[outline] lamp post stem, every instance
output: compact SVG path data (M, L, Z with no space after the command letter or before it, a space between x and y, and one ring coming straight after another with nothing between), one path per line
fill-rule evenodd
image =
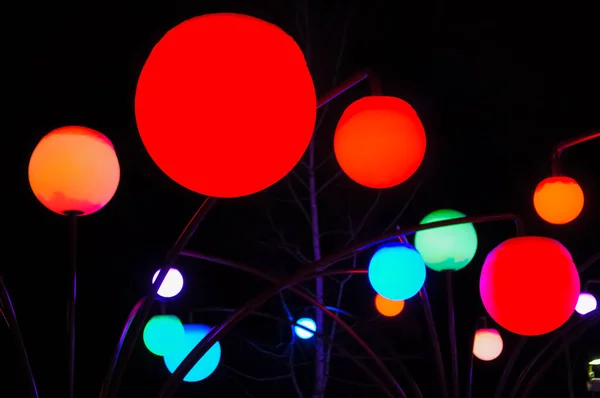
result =
M452 271L445 271L446 284L447 290L448 318L448 324L450 340L451 357L452 365L451 367L452 373L453 394L454 398L460 398L459 391L458 359L457 351L456 334L454 311L454 302L452 282Z
M469 367L468 382L466 388L467 390L465 394L465 398L472 398L472 389L473 377L474 359L474 355L473 351L475 339L478 327L476 323L471 340L473 344L471 351L469 359ZM487 328L486 320L483 317L484 324L484 328Z
M67 320L68 342L68 398L74 398L75 362L75 321L76 299L76 271L77 249L77 218L80 212L70 211L66 213L68 218L69 250L69 271L70 277L69 282L70 288L67 303Z

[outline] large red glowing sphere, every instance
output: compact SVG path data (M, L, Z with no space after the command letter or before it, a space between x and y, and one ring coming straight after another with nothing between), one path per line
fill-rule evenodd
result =
M584 195L582 190L578 183L573 179L565 176L554 176L545 179L539 183L535 190L533 200L535 209L539 216L546 221L552 224L565 224L574 220L582 211L584 204Z
M404 182L415 173L423 159L426 147L425 131L415 110L406 102L398 98L385 96L368 96L354 102L345 110L336 128L334 139L334 152L341 169L353 180L361 185L372 188L389 188Z
M119 183L120 175L119 163L113 146L109 139L99 132L86 127L76 126L68 126L56 129L44 136L35 148L31 156L28 170L29 182L34 194L41 203L50 210L62 215L68 212L77 212L81 215L91 214L103 208L111 199L115 193Z
M527 336L542 335L553 331L565 323L574 311L580 291L580 278L569 251L558 241L543 237L516 237L503 242L489 253L482 268L480 280L480 293L483 304L490 316L501 326L514 333Z
M260 191L279 181L299 162L309 143L313 132L316 114L316 98L312 78L301 50L293 38L274 25L253 17L237 14L209 14L187 20L169 31L153 49L143 68L138 82L135 99L135 112L138 130L148 153L161 170L177 183L200 194L216 197L240 197Z

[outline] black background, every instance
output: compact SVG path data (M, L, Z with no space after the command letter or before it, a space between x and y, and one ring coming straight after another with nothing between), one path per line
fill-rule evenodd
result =
M564 171L578 181L585 191L586 205L579 219L561 228L542 223L534 213L531 198L536 184L550 173L549 152L558 141L600 128L599 31L592 1L573 3L526 2L415 2L339 0L309 2L310 66L319 95L333 87L333 78L344 79L364 67L374 68L382 78L384 93L408 100L418 112L427 130L428 146L425 160L414 178L384 193L361 238L378 235L417 190L399 225L414 225L429 211L448 206L470 215L515 212L524 218L528 233L556 238L567 246L579 264L599 249L600 237L599 140L565 151L563 158ZM307 48L299 29L303 29L305 6L297 1L192 1L41 3L19 2L4 10L2 51L4 112L3 173L4 226L2 274L11 293L42 396L65 396L66 220L44 209L31 193L26 175L29 156L42 135L61 125L78 124L99 130L111 138L121 162L121 182L115 197L100 213L80 220L77 390L80 397L96 396L124 321L132 305L145 294L151 276L203 198L176 185L151 162L136 131L133 102L137 77L152 47L168 29L193 16L220 11L247 13L279 25ZM268 242L276 242L265 213L268 207L278 225L310 255L309 228L290 201L286 182L281 182L262 194L218 203L189 245L191 249L234 258L278 274L299 268L293 259ZM289 340L288 328L270 321L250 319L222 342L222 366L206 382L183 385L180 396L294 396L289 379L273 382L249 381L226 366L260 378L287 374L286 366L257 352L247 341L273 346ZM215 265L181 259L179 266L186 278L185 291L168 305L167 310L186 319L189 308L210 306L237 307L268 285ZM428 397L441 396L419 300L412 300L399 318L373 321L407 360L407 366ZM477 257L470 266L455 275L461 383L466 383L470 332L477 317L484 314L476 286L484 254L514 233L510 222L477 226L480 244ZM328 188L320 205L322 230L344 229L347 211L359 221L377 193L359 187L343 175ZM122 397L152 397L167 374L161 359L150 355L139 342L126 377ZM0 397L19 397L26 394L16 352L5 328L1 327L0 362L8 371L1 373ZM474 397L490 397L518 337L504 331L505 353L494 363L475 363ZM345 106L369 92L364 83L339 98L329 109L317 139L319 156L324 159L331 151L333 129ZM584 394L585 363L589 354L600 348L600 328L587 332L571 351L577 394ZM366 320L375 316L368 282L362 277L351 280L342 306ZM530 396L567 398L565 361L559 357ZM430 271L427 283L446 358L445 292L441 276ZM332 379L328 387L331 396L378 396L379 391ZM300 378L307 396L311 386L310 343L302 343L298 356ZM331 375L338 379L369 382L347 361L336 357ZM339 170L333 160L319 171L318 180L322 183ZM548 338L540 337L525 350L523 358L531 357ZM224 314L197 315L193 321L215 324ZM290 299L288 304L296 315L308 311L307 304ZM329 239L323 243L326 254L336 250L341 240ZM282 316L280 301L272 301L265 309ZM600 278L598 264L583 279ZM359 266L366 266L368 255L359 257Z

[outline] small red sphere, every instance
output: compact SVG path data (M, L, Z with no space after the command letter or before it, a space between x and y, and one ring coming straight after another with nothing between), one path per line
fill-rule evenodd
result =
M144 145L154 161L163 172L180 185L203 195L228 198L249 195L267 188L285 176L300 160L312 137L316 115L316 97L312 79L303 54L296 42L277 26L253 17L237 14L209 14L187 20L169 31L153 49L142 70L136 90L135 111L138 129Z
M404 182L415 173L424 158L426 143L425 131L415 110L407 103L399 98L384 96L368 96L352 103L344 112L337 126L334 138L334 152L340 167L354 181L361 185L372 188L389 188Z
M501 326L514 333L527 336L542 335L553 331L565 323L573 313L577 302L580 290L580 280L576 267L568 250L556 240L543 237L520 237L510 239L502 243L489 253L482 268L480 280L480 293L483 304L490 316Z

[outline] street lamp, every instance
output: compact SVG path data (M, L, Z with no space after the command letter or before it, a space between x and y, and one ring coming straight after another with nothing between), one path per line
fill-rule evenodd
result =
M542 219L552 224L565 224L574 220L582 211L584 204L584 195L583 191L577 182L572 178L563 175L560 163L560 158L562 151L568 148L588 141L600 137L600 132L588 134L560 143L554 147L551 160L552 170L552 176L545 179L539 183L534 192L533 201L535 210Z

